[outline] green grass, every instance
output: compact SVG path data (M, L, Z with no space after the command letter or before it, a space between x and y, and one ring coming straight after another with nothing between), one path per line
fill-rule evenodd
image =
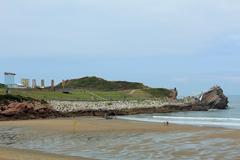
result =
M33 101L36 100L30 97L27 97L23 96L25 97L18 95L13 95L7 94L9 95L0 95L0 104L6 102L7 100L19 102L28 101Z
M83 77L85 78L75 79L65 81L65 88L78 89L96 90L103 91L117 91L122 90L139 89L148 88L141 83L134 82L120 81L108 81L101 78L95 77ZM62 83L61 83L56 86L58 89L62 88Z
M144 89L144 91L148 93L153 97L160 98L165 97L169 97L171 93L171 91L167 89L163 88L151 88L147 89Z
M75 91L70 94L63 94L62 92L58 91L55 92L47 90L11 90L11 94L16 95L20 95L30 97L32 97L36 99L51 100L82 100L80 101L87 100L99 100L96 98L84 91Z
M96 91L92 92L91 90L91 93L93 93L98 96L103 98L103 100L115 100L113 101L122 100L133 100L144 99L140 97L135 97L130 95L125 92L121 91L104 91L106 92L100 91Z
M155 99L163 98L167 96L168 96L168 92L164 90L145 89L143 90L134 90L114 91L102 91L86 90L82 89L72 90L70 94L64 94L60 91L62 90L57 91L53 91L46 89L41 90L35 89L34 90L30 89L11 89L10 91L12 95L17 95L25 97L30 97L35 99L44 100L60 100L81 101L115 101L134 100ZM0 95L4 95L5 91L4 89L0 89Z
M78 90L74 90L69 94L64 94L60 91L56 91L42 90L30 90L16 89L12 89L10 90L12 95L18 95L27 97L31 97L35 99L46 100L68 100L75 101L73 100L80 101L95 101L114 100L129 100L136 99L123 92L119 92L103 91L96 91ZM4 95L4 89L0 89L0 94Z

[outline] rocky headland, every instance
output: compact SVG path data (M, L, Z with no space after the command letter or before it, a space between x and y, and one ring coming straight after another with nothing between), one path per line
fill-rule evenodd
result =
M98 101L94 102L74 101L42 101L30 98L26 98L19 96L4 95L0 97L0 120L28 119L41 119L62 117L83 116L98 116L105 117L103 116L126 115L141 114L162 113L184 111L206 111L210 109L227 109L228 105L228 98L224 95L223 91L220 86L215 86L208 91L203 93L198 97L187 97L183 99L178 99L172 98L161 100L152 100L130 101ZM173 97L176 97L177 93L176 89Z

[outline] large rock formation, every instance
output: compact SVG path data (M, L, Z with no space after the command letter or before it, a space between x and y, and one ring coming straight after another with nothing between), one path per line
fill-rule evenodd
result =
M224 109L228 108L228 99L224 94L222 88L218 86L215 86L208 91L204 93L203 94L200 99L201 106L205 106L206 108L206 106L210 109Z
M173 100L176 100L178 95L178 92L176 88L173 89L169 91L171 91L169 98Z
M1 95L0 98L0 120L6 120L25 119L30 119L49 118L53 118L62 116L63 115L59 112L53 109L52 108L47 102L19 96L3 95Z

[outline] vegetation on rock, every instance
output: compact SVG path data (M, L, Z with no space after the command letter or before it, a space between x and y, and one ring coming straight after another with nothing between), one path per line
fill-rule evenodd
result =
M68 80L65 83L65 88L70 90L70 94L62 94L62 83L58 84L55 91L51 90L50 88L42 89L38 88L34 89L11 89L10 92L13 95L19 95L23 97L30 97L34 99L45 100L50 100L85 101L120 101L133 100L160 99L171 98L172 100L173 91L168 89L160 88L152 88L148 87L141 83L134 82L120 81L108 81L101 78L95 77L84 77L84 78ZM4 95L6 93L2 87L0 90L0 95Z
M163 88L151 88L147 89L144 89L144 91L148 93L154 97L157 98L166 97L170 97L172 92L171 91L171 90Z
M141 83L134 82L120 81L108 81L101 78L95 77L84 77L84 78L68 80L65 83L65 88L78 89L96 90L105 91L114 91L123 90L138 89L142 89L149 88ZM62 83L61 83L57 85L57 88L61 88L62 87Z

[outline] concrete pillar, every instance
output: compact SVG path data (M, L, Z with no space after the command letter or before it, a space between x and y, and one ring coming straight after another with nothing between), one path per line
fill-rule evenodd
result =
M32 79L32 88L35 89L37 85L36 83L36 79Z
M45 88L45 81L43 80L41 80L41 88Z
M51 89L54 90L55 90L55 85L54 80L51 80Z

